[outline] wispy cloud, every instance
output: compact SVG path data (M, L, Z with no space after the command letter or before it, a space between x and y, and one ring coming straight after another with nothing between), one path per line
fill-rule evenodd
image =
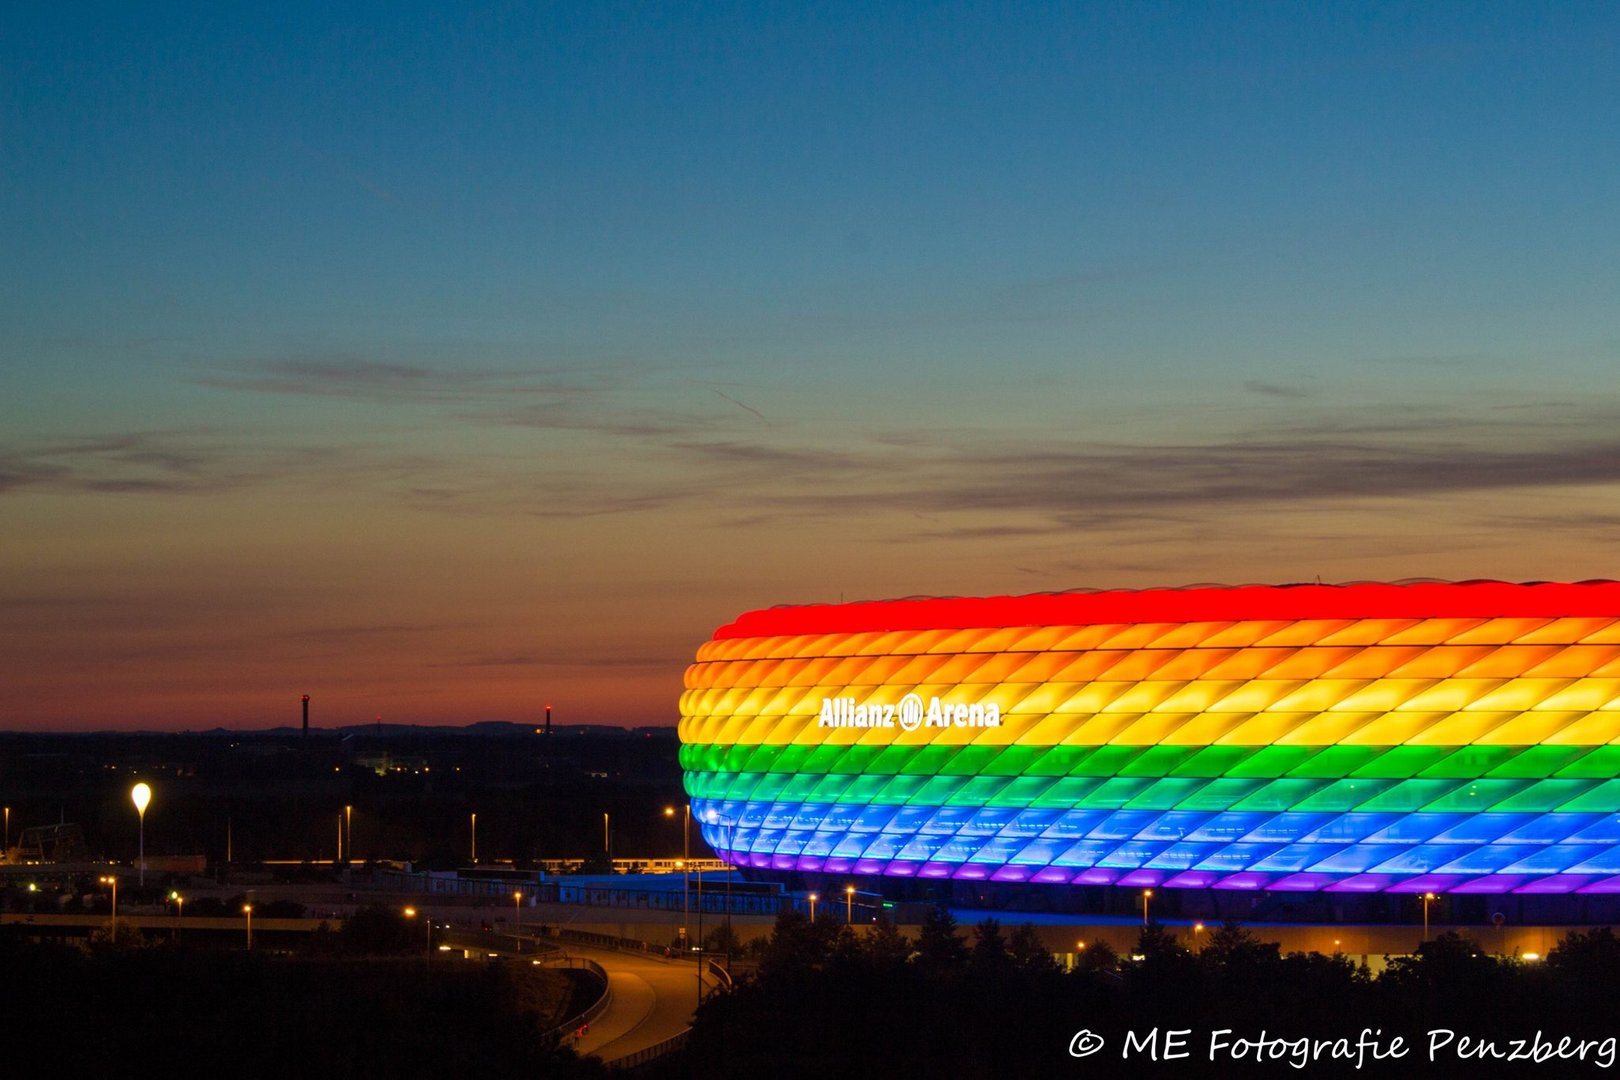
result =
M849 510L887 506L927 512L1030 513L1071 525L1092 524L1175 509L1374 498L1411 498L1517 488L1620 483L1620 437L1541 447L1499 448L1466 443L1439 447L1305 439L1200 445L1031 447L985 455L965 455L909 477L905 485L863 492L783 493L770 500L780 505Z
M423 403L464 402L515 395L565 400L602 391L613 379L598 372L552 368L452 368L405 363L348 355L274 358L236 367L210 371L190 379L194 384L224 390L284 395L340 397L384 403Z
M1310 406L1248 414L1252 429L1211 439L1149 439L1129 443L1057 438L1011 426L972 429L808 424L772 416L713 384L682 377L653 388L621 373L590 376L538 370L451 371L406 364L330 357L273 361L221 378L233 389L448 404L438 419L448 425L578 432L599 438L551 439L532 455L455 449L419 453L394 442L368 447L284 446L247 434L209 430L138 432L0 449L0 493L48 488L130 496L218 492L297 476L330 488L345 486L429 512L484 516L584 518L700 507L714 520L765 524L857 513L923 538L985 540L1146 523L1194 522L1222 509L1330 505L1378 498L1416 503L1450 495L1515 489L1553 491L1620 483L1620 408L1610 402L1482 402L1441 412L1413 403L1359 408ZM1304 403L1304 389L1250 381L1250 393Z
M1258 380L1249 380L1244 383L1244 388L1251 393L1263 396L1294 400L1303 399L1310 395L1303 388Z
M207 429L135 432L26 445L0 446L0 493L39 488L113 494L178 494L215 492L258 482L271 473L258 451Z

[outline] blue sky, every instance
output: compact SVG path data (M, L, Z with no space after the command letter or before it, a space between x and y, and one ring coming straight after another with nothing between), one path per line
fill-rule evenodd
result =
M1307 577L1584 577L1612 575L1620 460L1620 11L1602 4L568 5L464 8L417 5L34 7L8 14L0 52L0 526L17 540L0 554L0 598L31 614L17 647L33 675L0 710L16 726L272 716L313 632L347 709L453 721L514 713L533 694L576 695L592 719L665 717L694 644L741 608L803 599ZM181 701L154 694L141 670L185 671ZM89 656L108 674L88 690L70 675Z

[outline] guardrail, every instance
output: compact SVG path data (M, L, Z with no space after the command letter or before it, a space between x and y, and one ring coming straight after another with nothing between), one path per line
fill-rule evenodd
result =
M631 1070L684 1047L689 1039L692 1030L688 1028L666 1039L634 1052L606 1063L609 1068L617 1070Z
M665 959L665 947L652 945L641 939L627 938L570 928L565 926L541 926L540 932L557 940L644 955L656 959Z
M730 973L712 958L705 958L703 962L706 972L716 983L721 989L730 990L733 986L733 981Z
M440 933L435 940L442 944L473 951L505 952L520 955L556 952L557 946L528 936L490 931L468 931L453 928Z
M601 980L602 992L594 1003L577 1015L566 1020L549 1030L546 1034L564 1038L571 1034L577 1039L588 1025L611 1005L612 1001L611 985L606 970L596 961L585 958L567 958L571 961L567 966L574 967L573 961L579 961L581 969L590 971Z

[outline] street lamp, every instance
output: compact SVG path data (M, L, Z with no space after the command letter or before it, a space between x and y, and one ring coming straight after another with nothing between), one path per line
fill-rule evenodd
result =
M681 931L681 938L685 941L689 919L690 879L690 831L691 807L689 801L684 807L682 860L683 878L683 909ZM667 818L674 818L674 807L666 807L663 814Z
M811 892L808 897L810 912L810 922L814 923L816 915L815 910L816 904L819 898L817 893Z
M425 965L431 967L432 947L432 917L424 912L424 923L426 930L426 942ZM416 917L417 909L412 906L408 906L403 909L403 913L408 920Z
M514 934L519 926L521 901L523 895L520 890L514 890L513 894L514 908Z
M243 905L243 912L246 917L246 947L250 952L252 945L252 917L253 905L250 903Z
M172 890L169 894L169 900L173 901L176 907L177 916L176 931L176 939L178 939L180 930L180 926L183 916L183 906L184 898L178 891Z
M1195 952L1201 952L1201 940L1199 936L1205 928L1203 922L1196 922L1193 927Z
M139 883L144 888L144 813L151 800L152 791L149 785L144 782L138 782L131 790L131 798L138 812L140 832L139 842L140 846L140 868Z
M99 883L110 885L112 892L112 903L110 925L116 928L117 906L117 875L107 875L99 878ZM30 892L35 891L35 886L31 883L28 888Z
M347 837L344 845L343 845L348 854L347 858L351 863L353 859L352 816L352 804L346 804L344 808L344 817Z
M856 891L855 886L851 884L845 887L847 911L846 920L846 925L852 925L853 903L853 898Z
M1153 894L1152 889L1144 889L1142 894L1143 902L1143 927L1149 926L1149 902Z
M611 859L610 816L608 812L604 812L602 816L604 820L604 854L609 864L609 872L612 871Z
M476 831L476 821L477 815L474 811L470 816L471 842L471 863L477 864Z
M1429 904L1436 899L1436 895L1431 892L1427 892L1422 895L1423 905L1423 939L1426 943L1429 937Z

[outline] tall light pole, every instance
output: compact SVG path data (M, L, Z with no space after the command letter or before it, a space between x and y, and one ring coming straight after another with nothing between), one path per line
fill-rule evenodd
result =
M344 815L340 812L338 816L337 829L337 855L333 866L339 866L343 863L344 840Z
M683 880L683 907L680 937L685 940L689 918L690 869L690 818L691 812L690 803L686 803L683 824L683 856L682 860ZM673 818L675 812L673 807L665 807L664 814L666 818Z
M131 797L137 811L139 820L139 843L140 861L139 884L144 888L144 872L145 868L144 853L144 813L151 800L152 792L150 786L144 782L139 782L131 788Z
M1433 892L1427 892L1422 895L1423 907L1423 939L1426 943L1429 938L1429 904L1437 898Z
M1153 894L1152 889L1144 889L1142 894L1143 906L1143 925L1145 929L1149 924L1149 903Z
M609 869L610 873L612 869L611 863L612 859L611 852L610 829L610 814L604 811L603 816L604 822L604 854L609 864Z
M1201 922L1196 922L1193 927L1195 952L1201 952L1201 941L1200 936L1206 926Z
M423 911L423 919L426 931L425 969L430 971L432 951L432 916ZM408 919L415 918L418 913L416 907L408 906L403 909L404 916Z
M11 808L8 806L4 806L4 843L3 850L8 852L10 847L9 842L9 821Z
M816 915L815 909L818 898L818 893L812 892L808 894L810 922L814 923Z
M246 947L250 952L252 945L252 917L253 905L250 903L243 905L243 912L246 917Z
M514 890L513 894L514 908L514 933L516 933L520 923L520 914L521 902L523 894L520 890Z
M470 816L471 844L471 863L477 864L476 831L476 821L477 815L474 811Z
M348 859L352 862L353 858L352 817L352 804L346 804L344 808L344 818L346 830L346 836L345 849L348 853Z
M100 883L110 885L112 890L112 902L110 926L115 932L116 927L117 909L117 875L107 875L99 878ZM32 883L28 888L33 891Z
M846 901L846 925L852 925L853 917L853 898L856 891L855 886L851 884L845 887Z

